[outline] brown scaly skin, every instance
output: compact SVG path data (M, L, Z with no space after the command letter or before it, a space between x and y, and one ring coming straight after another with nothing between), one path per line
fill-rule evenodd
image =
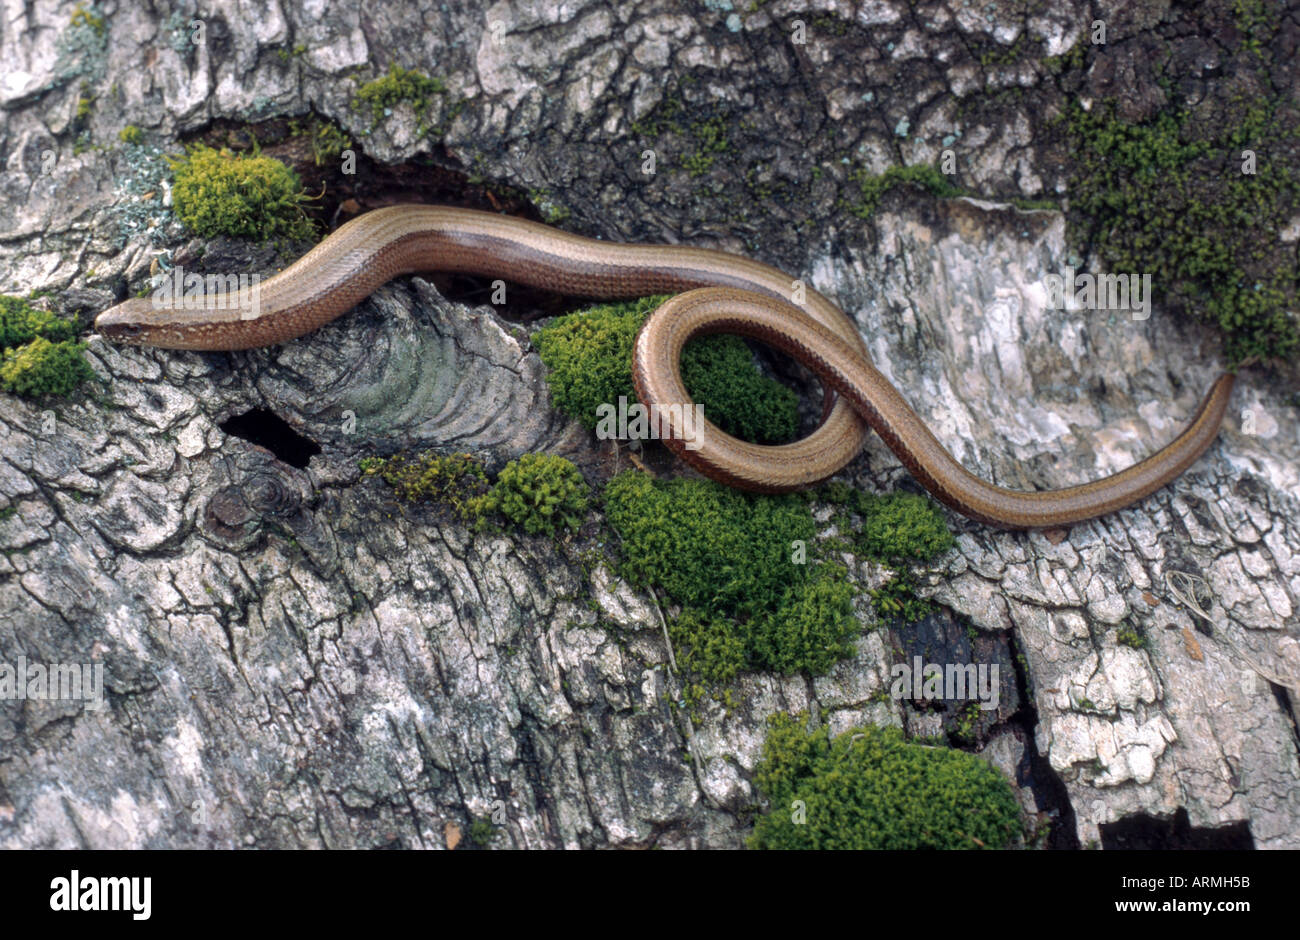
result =
M799 307L784 299L795 295L795 282L779 270L739 256L683 246L614 244L578 236L517 218L457 208L405 205L375 210L345 224L298 261L262 284L256 306L227 308L221 294L206 296L196 310L143 298L129 300L98 315L95 329L115 341L175 349L238 350L277 344L299 337L347 312L380 285L400 275L424 271L455 272L497 277L565 294L614 300L683 291L650 316L637 339L633 376L642 404L689 403L677 363L689 337L717 331L750 336L784 351L816 372L828 390L823 422L808 437L792 444L765 448L734 439L706 421L695 449L686 448L681 426L664 443L707 476L736 487L763 492L793 491L832 476L859 452L869 427L874 428L910 471L938 500L972 519L1007 528L1052 527L1101 516L1133 504L1178 477L1215 439L1230 396L1234 376L1224 374L1215 382L1186 430L1168 446L1131 468L1098 481L1057 491L1017 492L987 484L963 468L934 437L897 391L874 367L854 323L828 299L808 288Z

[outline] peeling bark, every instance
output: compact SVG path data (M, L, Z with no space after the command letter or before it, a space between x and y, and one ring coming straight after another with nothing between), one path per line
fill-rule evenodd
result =
M668 703L679 694L657 602L611 575L618 550L601 524L566 542L476 534L430 510L408 510L356 469L360 455L426 447L473 451L495 466L530 450L568 455L597 483L616 459L550 406L541 365L519 327L411 278L389 285L328 328L275 350L206 355L89 345L100 385L64 404L4 398L0 416L0 511L0 600L0 661L102 662L108 702L100 711L72 702L0 701L0 845L7 847L448 847L474 817L499 816L495 847L740 846L767 715L807 709L839 731L864 722L939 727L886 696L894 635L865 631L854 656L820 678L745 675L733 710L709 704L694 724ZM777 2L734 14L652 2L628 9L573 0L559 8L501 0L485 12L436 4L329 9L320 17L272 1L251 21L236 3L207 4L208 44L186 46L168 7L112 9L90 137L109 146L128 122L171 142L218 119L247 120L314 110L344 124L370 158L392 163L421 155L554 200L572 213L565 227L620 240L677 241L746 252L805 278L855 317L878 364L968 468L1009 488L1062 487L1122 469L1172 438L1222 365L1213 334L1156 308L1145 322L1087 310L1044 310L1043 278L1068 264L1062 215L989 201L891 196L868 224L840 213L846 152L874 168L932 161L976 89L1019 91L962 119L966 183L1005 199L1060 191L1067 162L1041 124L1062 98L1036 59L982 67L975 51L1027 37L1054 56L1079 43L1091 7L984 14L964 5L820 4L851 29L794 47L785 28L803 4ZM1295 707L1300 691L1300 445L1293 376L1246 371L1221 439L1181 480L1128 511L1060 533L1008 534L949 516L960 540L922 591L967 620L1002 663L1023 655L1024 688L981 728L981 751L1013 776L1034 750L1061 779L1081 844L1100 839L1099 827L1141 812L1168 819L1181 807L1196 828L1245 822L1256 847L1300 848L1300 784ZM68 11L36 2L0 28L0 50L19 75L0 93L0 271L13 292L51 288L65 311L93 313L141 282L155 252L148 235L124 227L121 153L73 150L79 76L60 76L56 42ZM683 74L694 75L737 138L700 179L674 168L684 152L661 153L657 182L637 177L647 140L635 131ZM369 133L349 96L393 60L446 79L442 139L417 135L418 117L402 107ZM1163 94L1143 60L1140 16L1118 6L1110 23L1116 56L1087 78L1095 94L1135 84L1134 119L1158 109ZM218 427L231 416L260 406L323 448L302 471ZM899 461L875 438L841 478L874 490L909 484ZM1032 743L1010 719L1025 704L1038 717ZM185 234L165 221L152 244L182 247ZM1019 779L1027 812L1056 809ZM1119 642L1120 626L1140 628L1145 649ZM1296 68L1280 63L1274 85L1296 88ZM852 573L863 589L881 576L865 563ZM961 644L950 621L928 627Z

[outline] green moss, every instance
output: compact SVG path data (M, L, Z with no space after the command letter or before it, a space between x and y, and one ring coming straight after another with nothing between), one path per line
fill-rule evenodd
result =
M75 323L34 307L22 298L0 295L0 347L5 351L0 362L0 387L8 392L29 397L48 395L66 395L94 374L83 355L84 344L73 341L78 331Z
M1283 245L1278 236L1300 204L1300 186L1286 155L1296 153L1300 133L1286 111L1266 101L1241 100L1231 126L1212 128L1193 123L1185 112L1167 111L1145 124L1128 124L1117 117L1113 103L1098 103L1089 111L1072 104L1064 116L1076 165L1070 184L1069 242L1096 251L1106 268L1117 273L1150 273L1155 299L1220 326L1232 365L1253 357L1287 359L1300 347L1300 332L1294 315L1300 279L1294 248ZM1243 149L1256 151L1256 173L1241 173Z
M976 731L982 712L978 702L970 702L957 711L952 732L952 736L956 743L963 744L974 744Z
M892 565L909 561L931 561L954 545L955 541L938 506L925 496L904 492L896 492L880 495L865 493L836 480L822 486L814 496L821 501L840 506L859 519L841 516L841 528L856 529L853 536L856 552L879 562Z
M1127 623L1123 623L1117 631L1117 641L1121 644L1128 646L1134 649L1144 649L1147 645L1147 639L1137 628Z
M93 372L82 354L86 344L69 341L53 343L43 337L39 337L18 348L5 350L0 369L0 387L8 392L27 397L38 397L47 395L66 396L84 381L92 377Z
M701 176L713 166L717 156L730 150L731 144L728 138L725 120L719 115L706 120L694 122L690 125L689 132L694 142L694 149L680 157L679 162L692 178Z
M946 748L928 748L907 742L896 729L868 727L848 731L832 740L825 725L809 733L800 721L779 713L770 719L763 759L755 773L755 784L772 808L758 819L748 844L755 849L948 849L1005 848L1013 844L1020 831L1020 810L1008 780L979 757ZM802 823L793 816L798 800L802 805Z
M705 693L702 683L725 684L741 670L756 669L819 675L853 652L852 640L862 632L852 607L853 589L841 563L817 560L813 540L817 531L807 499L791 494L775 496L744 493L711 481L692 479L657 480L632 470L613 478L605 489L605 516L621 538L623 559L618 570L634 586L653 586L682 608L680 615L669 621L669 632L679 663L699 680L687 689L688 704L693 704Z
M802 670L814 675L824 674L837 662L853 654L852 640L861 632L852 610L853 590L842 565L835 563L821 563L805 578L796 579L786 590L776 610L754 619L750 642L756 664L785 674Z
M529 191L530 201L536 206L546 222L553 225L563 222L571 217L571 210L556 201L548 189L533 189Z
M798 397L793 390L762 374L755 365L752 352L739 337L718 335L696 338L683 351L681 367L684 386L692 400L703 405L705 416L729 434L760 444L782 443L792 439L798 430Z
M1234 25L1240 35L1240 48L1261 58L1264 57L1264 43L1270 39L1279 27L1282 7L1264 0L1233 0Z
M872 174L864 169L855 170L851 175L851 179L858 187L861 199L857 205L849 207L852 213L864 219L873 215L885 194L900 185L918 185L936 197L947 198L966 195L966 191L952 182L950 178L934 167L926 164L918 164L913 166L891 167L881 174Z
M88 118L93 108L94 101L94 97L90 92L90 88L88 83L82 81L81 89L77 104L76 116L76 120L80 122Z
M1066 52L1057 56L1046 57L1042 61L1048 71L1054 75L1069 71L1082 69L1086 62L1088 42L1081 38Z
M1023 56L1026 44L1025 40L1026 35L1023 31L1017 38L1014 43L1008 46L1000 46L996 45L986 49L980 53L979 60L982 66L1006 66L1018 62Z
M680 95L679 88L680 82L669 87L662 100L641 119L633 122L630 126L631 131L638 136L652 138L657 137L666 132L677 133L683 132L677 119L685 112L686 107Z
M612 478L605 490L606 513L610 523L622 538L625 559L620 571L634 586L656 585L681 604L707 611L751 615L775 609L789 584L806 576L806 567L791 563L791 545L798 540L809 544L815 535L815 525L806 503L795 495L770 496L749 494L709 481L682 478L659 482L640 472L629 471Z
M927 497L905 492L895 492L883 495L860 494L853 507L863 517L855 541L860 552L871 558L888 563L906 560L929 561L951 548L955 541L937 505Z
M487 847L496 838L496 828L487 817L473 818L466 835L469 842L479 848Z
M905 624L916 622L934 611L936 607L931 601L918 597L915 593L915 583L908 571L898 571L891 580L878 589L869 592L878 612L883 619L891 620Z
M69 23L70 27L88 29L102 37L106 30L105 19L97 13L93 7L89 9L84 5L79 4L74 9L70 17Z
M363 458L359 468L368 475L378 475L393 487L401 498L413 502L432 502L449 506L462 521L475 521L482 517L483 508L480 499L491 488L482 462L468 453L444 455L427 452L411 456L399 454L389 458Z
M530 534L554 535L562 528L578 528L588 504L588 487L577 468L565 458L542 454L528 454L507 464L492 484L481 461L468 453L439 454L428 452L413 455L399 454L388 458L364 457L358 464L364 474L381 476L403 500L446 506L463 522L483 528L490 513L498 513Z
M687 106L682 94L682 89L696 84L694 76L685 75L669 84L660 103L639 120L631 123L630 130L637 136L654 139L666 134L679 139L670 142L661 148L661 152L678 153L677 165L693 177L700 177L711 169L720 155L734 151L735 147L730 139L728 114L713 102ZM686 121L688 114L693 116L693 120Z
M481 503L485 509L498 512L530 534L554 535L562 528L578 529L587 508L589 488L574 464L563 457L544 454L527 454L505 465L499 474L496 483Z
M427 109L436 95L445 94L447 89L440 79L430 77L416 70L409 70L392 63L387 74L362 85L356 95L356 102L369 106L374 120L379 121L384 115L384 111L405 102L410 102L418 113Z
M796 496L761 496L741 492L710 481L681 479L658 481L633 470L615 477L605 488L605 514L622 541L621 575L634 585L656 587L683 610L669 621L669 632L679 664L696 679L687 686L686 702L692 706L705 695L705 686L729 683L741 670L754 669L820 674L852 652L851 640L861 631L851 607L853 593L844 568L837 563L796 564L792 557L795 544L810 545L816 529L806 501Z
M594 430L598 420L596 408L603 404L617 405L620 396L636 402L631 363L635 337L647 317L666 298L654 297L623 304L602 305L559 318L535 334L532 341L548 371L546 378L555 406ZM798 398L793 391L761 374L748 347L735 336L700 337L687 345L682 358L683 382L694 401L703 405L706 417L728 433L759 444L787 442L798 429Z
M669 634L679 666L696 679L686 684L686 703L693 706L703 699L709 688L728 684L743 670L768 670L788 674L804 671L812 675L822 675L837 662L853 653L852 641L861 632L852 610L852 589L843 566L835 563L820 563L808 577L799 577L783 592L775 609L739 617L687 607L677 617L669 619Z
M685 608L679 615L668 620L668 632L679 668L696 678L685 686L687 704L694 706L706 696L707 686L722 686L731 683L741 671L751 667L750 648L743 630L735 620L729 616L709 613L693 608Z
M306 53L307 49L306 44L297 44L292 49L286 48L282 48L276 51L282 62L287 62L296 57L300 57Z
M39 337L55 342L70 340L77 335L77 326L73 322L59 317L53 313L35 308L27 301L19 297L0 295L0 348L10 348L26 344Z
M174 174L173 199L175 215L194 233L207 238L223 235L260 240L281 236L296 239L315 239L315 232L303 209L305 199L300 179L294 171L279 161L268 157L239 154L198 145L182 157L170 160Z
M291 120L290 125L290 133L307 138L312 150L314 165L321 166L338 161L343 151L353 146L351 137L334 123L319 118L314 115L307 121Z
M441 133L447 123L454 119L463 107L463 102L449 103L440 126L432 128L426 122L427 113L439 100L447 98L449 91L443 79L428 76L416 70L409 70L393 64L385 75L366 83L359 88L351 104L354 109L368 108L373 121L378 123L394 108L403 103L410 104L419 121L417 132L422 135L431 130Z
M124 143L131 146L139 146L143 144L144 140L144 136L143 132L139 127L132 125L128 125L119 132L119 139Z

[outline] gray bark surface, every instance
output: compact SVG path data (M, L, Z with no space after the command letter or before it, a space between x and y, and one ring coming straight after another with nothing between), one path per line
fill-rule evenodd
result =
M89 344L98 384L64 404L0 398L0 511L0 599L0 660L103 663L109 704L0 702L0 847L446 847L449 826L504 812L494 847L741 846L768 715L807 709L838 731L869 721L930 733L938 719L888 700L891 634L866 630L854 655L822 678L744 675L732 710L710 703L695 724L668 705L676 694L659 602L613 575L619 548L595 512L575 540L475 534L431 510L408 510L356 466L363 454L430 447L479 453L493 468L532 450L568 455L594 484L628 463L551 407L542 366L522 329L491 310L448 301L422 278L398 280L316 334L271 350L216 356ZM1045 12L892 2L727 4L378 4L308 13L295 4L210 0L194 6L102 4L109 35L99 52L65 48L70 4L30 2L0 26L0 56L15 67L0 92L0 274L9 292L53 289L63 309L90 314L115 302L115 283L140 284L158 247L196 247L173 220L147 235L116 135L128 123L173 142L219 119L241 122L314 110L348 128L368 157L391 164L430 152L440 164L540 194L572 213L562 227L615 240L685 242L750 254L804 278L854 316L877 363L967 468L1006 487L1063 487L1122 469L1174 437L1224 363L1214 333L1155 308L1147 321L1045 307L1042 279L1070 261L1060 211L1014 209L1006 199L1062 192L1066 161L1038 131L1060 94L1038 61L982 67L969 49L1027 38L1059 55L1082 41L1094 6L1108 7L1115 51L1094 82L1130 81L1135 118L1162 101L1132 34L1142 25L1122 5L1050 4ZM975 626L983 655L1023 667L1000 711L982 725L980 750L1017 780L1027 813L1050 810L1022 770L1038 753L1064 788L1080 844L1135 812L1167 817L1183 807L1197 828L1245 822L1257 847L1300 848L1300 764L1293 702L1300 693L1300 448L1293 376L1244 372L1220 440L1184 477L1134 508L1062 533L1001 533L948 514L959 543L927 577L923 592ZM670 169L683 154L662 152L657 182L639 181L645 138L634 130L687 72L751 131L699 178ZM839 212L845 167L807 168L846 152L873 168L936 161L945 133L961 123L965 182L999 200L890 197L868 223ZM350 97L392 60L446 80L446 134L431 140L404 107L374 127ZM271 409L324 449L301 471L217 426L253 407ZM886 490L908 474L876 438L840 478ZM799 11L853 23L856 31L792 48L782 24ZM70 128L83 78L98 91L89 136L106 147L76 153ZM864 590L884 580L883 568L853 562L864 628L877 623ZM961 117L974 90L1014 91L1003 104ZM1197 613L1176 590L1180 571L1204 582ZM946 614L928 623L949 644L968 642ZM1140 626L1150 644L1134 650L1116 639L1121 624ZM186 46L186 23L204 20L208 43ZM1032 733L1010 718L1033 707Z

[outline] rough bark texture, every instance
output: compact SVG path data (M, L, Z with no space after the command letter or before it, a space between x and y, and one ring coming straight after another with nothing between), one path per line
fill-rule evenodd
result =
M444 847L451 824L505 810L495 846L737 846L745 837L766 716L808 708L839 730L868 720L935 732L937 719L884 697L895 638L865 631L856 655L823 678L744 676L734 711L710 704L694 725L667 704L676 693L658 603L610 575L618 550L596 513L573 541L476 535L430 512L404 510L355 464L363 453L430 446L479 452L493 465L535 449L568 455L599 483L615 458L549 407L542 367L519 327L408 278L316 334L272 351L207 355L89 346L101 384L66 403L1 402L0 523L0 661L103 662L110 700L99 712L75 703L0 702L0 846ZM0 22L0 56L13 67L0 90L0 269L8 292L53 289L63 310L92 313L139 286L157 246L187 242L175 222L131 228L134 177L116 143L126 123L171 142L221 119L244 122L314 110L349 128L368 158L392 164L429 152L440 165L511 186L570 212L565 227L618 240L681 241L747 252L806 278L855 317L878 364L968 468L1007 487L1061 487L1117 471L1172 438L1222 365L1213 333L1155 309L1148 320L1046 309L1043 278L1068 264L1061 213L895 192L867 223L836 208L850 186L842 155L871 170L936 160L946 135L960 128L964 184L1001 199L1063 192L1069 158L1042 128L1062 94L1039 58L980 63L1022 41L1050 56L1070 51L1096 16L1108 19L1112 46L1089 91L1124 87L1139 118L1165 95L1146 69L1142 29L1168 15L1167 4L759 3L562 3L318 5L211 1L193 4L103 4L105 42L68 50L69 4L27 3ZM1293 703L1300 690L1300 445L1293 377L1247 370L1220 440L1185 477L1135 508L1064 533L1008 534L950 517L960 543L929 576L925 592L980 630L981 659L1024 663L999 712L980 726L980 749L1017 779L1026 810L1056 813L1086 845L1104 825L1139 812L1168 818L1181 806L1198 828L1244 821L1256 846L1300 848L1300 768ZM443 77L450 91L434 105L434 136L403 106L377 125L349 104L357 87L395 62ZM217 426L253 406L274 410L324 449L301 471ZM875 439L842 478L875 489L905 481L899 462ZM640 174L648 131L672 94L684 98L679 133L657 127L659 174ZM702 165L691 121L720 119L730 143ZM1200 616L1169 589L1171 571L1204 579ZM83 79L97 95L81 153L72 128ZM926 624L947 648L972 646L947 612ZM1295 64L1281 63L1272 82L1296 94ZM1149 637L1144 650L1117 641L1125 622ZM792 19L807 20L810 42L789 42ZM192 20L206 24L205 44L187 43ZM880 578L866 563L853 572L864 587Z

